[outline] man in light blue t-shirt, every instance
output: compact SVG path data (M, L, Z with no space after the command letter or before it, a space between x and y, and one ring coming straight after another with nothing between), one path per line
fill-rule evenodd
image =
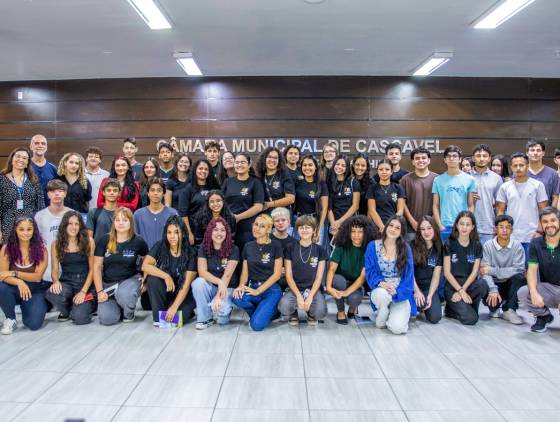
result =
M450 234L456 217L459 212L467 210L474 212L474 195L477 190L474 178L470 175L461 171L460 166L462 152L460 148L456 146L450 146L445 149L443 156L448 170L435 178L432 188L433 200L433 216L441 231L442 241L446 241Z

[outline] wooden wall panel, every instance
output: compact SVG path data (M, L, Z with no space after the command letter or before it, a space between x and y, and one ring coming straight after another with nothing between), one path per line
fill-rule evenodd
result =
M10 102L0 102L0 122L15 122L20 121L24 122L35 121L46 121L50 122L56 120L56 104L53 102L22 102L18 103Z

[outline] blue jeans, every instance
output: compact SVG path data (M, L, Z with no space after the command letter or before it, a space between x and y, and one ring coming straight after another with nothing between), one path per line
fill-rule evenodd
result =
M522 245L525 253L525 267L527 270L528 264L528 254L530 242L521 242Z
M445 243L448 239L452 231L453 227L451 226L446 226L440 233L442 243Z
M47 310L47 304L45 298L45 293L52 283L42 281L38 283L26 283L31 291L32 297L26 301L22 300L17 286L4 283L0 283L0 307L7 318L15 320L16 318L15 310L16 304L20 306L22 314L22 321L24 325L32 331L40 329L43 324Z
M232 298L233 304L245 310L250 318L249 324L254 331L262 331L269 325L274 315L278 312L277 307L279 302L282 297L282 291L278 284L275 283L260 295L256 296L245 294L240 299Z
M213 312L210 306L212 301L218 292L218 286L207 281L201 277L197 277L191 284L192 293L196 302L197 316L197 322L205 322L211 320L213 317ZM215 314L218 324L226 324L229 322L232 310L231 294L233 289L228 288L228 295L223 300L220 309L216 315Z

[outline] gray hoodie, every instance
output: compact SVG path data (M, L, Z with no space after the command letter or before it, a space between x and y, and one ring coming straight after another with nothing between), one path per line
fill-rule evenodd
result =
M483 247L483 258L481 264L489 266L489 273L483 277L487 284L490 292L496 292L497 288L496 283L504 282L516 274L523 274L525 270L525 253L523 247L520 242L512 239L506 247L501 247L498 242L496 236L490 241L486 242Z

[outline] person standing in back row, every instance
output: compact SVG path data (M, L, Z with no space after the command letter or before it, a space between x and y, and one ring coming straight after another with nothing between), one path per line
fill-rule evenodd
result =
M399 184L402 177L409 173L408 171L400 167L400 162L402 159L402 148L400 144L395 142L388 144L385 148L385 159L391 162L393 166L393 172L391 176L391 182ZM374 177L375 183L380 181L379 175L376 174Z
M560 178L554 169L544 165L543 161L545 154L545 142L532 140L527 143L527 153L529 160L528 176L543 183L548 199L548 205L555 207L558 207L558 199L560 192Z
M47 152L48 143L46 137L40 134L32 136L30 143L30 150L32 154L30 165L34 173L39 180L44 196L43 198L45 206L49 205L47 193L47 185L50 180L56 178L57 172L57 167L52 163L46 160L45 156Z
M100 167L101 161L103 157L102 151L96 147L89 147L85 152L86 158L85 156L86 165L85 170L86 176L92 187L91 199L88 205L88 209L96 208L98 195L102 180L109 177L110 173L106 170Z
M142 174L143 164L136 160L136 156L138 149L136 141L134 137L128 137L123 140L123 146L122 150L124 157L128 159L132 170L134 174L135 181L139 181Z

